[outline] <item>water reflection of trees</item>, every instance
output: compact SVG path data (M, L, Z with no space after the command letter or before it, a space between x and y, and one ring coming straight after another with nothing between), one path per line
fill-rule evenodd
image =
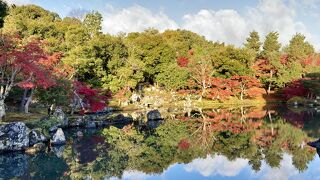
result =
M71 160L68 161L71 168L76 167L75 172L79 172L79 176L86 174L99 177L122 177L124 170L135 170L147 173L161 173L174 163L189 163L196 158L204 158L208 155L222 155L226 157L231 161L239 158L248 159L253 170L259 171L264 160L270 167L279 167L282 158L285 152L293 155L293 164L298 170L302 171L306 170L308 163L314 158L315 151L304 145L310 139L306 133L299 128L289 123L272 110L262 110L242 108L225 110L221 109L209 110L198 109L193 111L189 115L177 115L175 120L168 120L162 123L157 129L139 128L133 124L120 129L113 127L104 129L102 133L108 144L108 150L98 154L97 160L87 164L79 169L79 163ZM106 147L99 145L96 150L101 151ZM65 154L66 159L70 159L71 156ZM76 173L71 173L74 177Z

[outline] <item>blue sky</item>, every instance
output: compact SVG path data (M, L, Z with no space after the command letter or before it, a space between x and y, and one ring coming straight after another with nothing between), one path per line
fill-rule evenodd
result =
M70 15L70 12L81 9L83 11L97 10L104 16L103 31L107 33L115 34L122 32L142 31L147 28L153 27L162 31L166 29L187 29L203 35L209 40L220 41L241 46L246 37L250 31L256 30L260 33L262 37L270 31L278 31L280 34L280 41L285 45L295 33L300 32L304 34L311 43L315 45L318 50L320 49L320 20L320 0L218 0L6 0L10 3L14 3L19 5L26 4L35 4L57 13L62 17Z

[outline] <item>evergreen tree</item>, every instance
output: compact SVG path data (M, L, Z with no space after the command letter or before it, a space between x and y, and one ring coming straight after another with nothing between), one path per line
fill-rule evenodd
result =
M279 34L278 32L270 32L266 37L263 45L263 49L261 53L261 57L270 60L270 53L280 53L281 44L278 42Z
M298 33L294 35L290 41L289 45L284 49L285 52L288 56L288 60L293 62L294 61L301 61L305 59L310 55L314 53L314 48L310 43L306 41L306 39L304 35L300 33Z
M3 26L4 20L4 18L7 14L8 7L6 3L4 1L0 0L0 28L4 27Z
M259 35L257 31L252 31L249 36L246 40L245 45L244 43L245 48L253 50L256 54L257 55L259 53L261 45L260 39Z

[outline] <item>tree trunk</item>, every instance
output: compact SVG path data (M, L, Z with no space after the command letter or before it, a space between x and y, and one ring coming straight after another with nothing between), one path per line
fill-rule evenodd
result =
M204 81L202 81L202 91L201 96L199 100L200 101L202 101L202 99L204 96L206 92L206 82Z
M271 80L273 76L273 72L271 69L270 74L270 82L268 84L268 89L267 94L270 94L271 92L271 84L272 84Z
M0 99L0 121L4 118L6 114L5 110L5 106L4 99Z
M31 89L30 92L30 94L26 101L25 105L24 106L24 111L27 115L29 112L29 107L32 101L33 93L33 89Z
M272 116L270 111L268 111L268 114L269 120L271 123L271 134L274 135L274 131L273 124Z
M23 112L24 110L25 105L27 100L27 97L28 89L24 89L24 92L21 100L20 107L20 111Z
M241 91L240 98L241 102L243 99L243 95L244 93L242 89Z

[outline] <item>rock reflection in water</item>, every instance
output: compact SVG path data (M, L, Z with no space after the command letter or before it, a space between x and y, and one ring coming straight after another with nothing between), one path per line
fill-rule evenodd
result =
M9 179L13 177L21 176L25 174L28 168L28 157L26 154L18 153L7 153L9 154L4 154L0 155L0 179Z
M162 176L168 179L191 179L233 177L240 179L266 178L278 176L284 179L292 177L302 178L314 171L315 164L320 164L320 158L315 158L315 150L308 146L304 146L305 142L314 140L315 131L304 125L302 120L287 109L280 111L278 107L273 109L243 108L217 109L195 109L188 113L171 111L167 114L161 112L161 116L166 120L154 121L140 121L120 126L113 126L102 129L75 129L65 133L69 142L60 149L52 149L52 153L42 153L35 156L27 156L23 160L21 156L20 165L24 160L27 164L15 172L7 167L0 166L0 171L3 172L8 169L1 178L9 178L14 176L23 177L40 177L44 179L48 177L65 177L73 179L80 179L84 177L89 177L93 179L110 178L131 178L136 179L140 177L153 179ZM302 116L307 122L312 124L320 115L308 112ZM83 132L83 136L77 136L79 130ZM4 160L0 158L0 162L8 162L11 160ZM313 116L305 116L309 114Z

